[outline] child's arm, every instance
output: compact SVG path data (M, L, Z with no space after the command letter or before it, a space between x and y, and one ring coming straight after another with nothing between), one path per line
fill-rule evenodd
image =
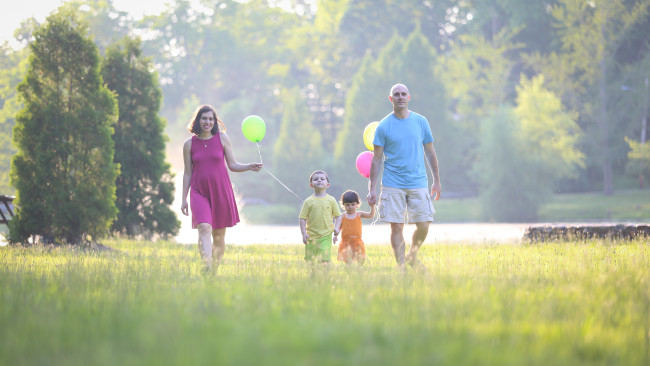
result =
M371 205L371 209L370 212L360 211L359 212L359 216L362 218L373 218L375 215L375 209L376 205Z
M340 215L334 218L334 230L333 243L336 243L338 239L338 236L340 232L340 228L342 219L342 215Z
M309 235L307 234L306 227L306 219L302 219L301 217L300 222L300 227L302 235L303 244L307 244L308 243Z

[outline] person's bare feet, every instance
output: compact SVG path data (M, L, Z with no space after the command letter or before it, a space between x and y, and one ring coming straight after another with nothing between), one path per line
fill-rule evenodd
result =
M422 271L426 271L426 267L418 260L416 254L418 252L413 252L409 251L406 256L406 263L412 268L416 270Z
M419 263L416 253L410 250L409 251L406 255L406 262L409 266L413 267L415 265Z

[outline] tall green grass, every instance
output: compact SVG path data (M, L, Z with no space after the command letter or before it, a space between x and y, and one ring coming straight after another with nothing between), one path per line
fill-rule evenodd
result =
M641 240L630 242L563 242L540 245L426 245L419 254L426 269L401 273L395 269L390 246L368 246L368 261L363 268L333 262L329 268L307 266L302 259L302 245L228 246L224 263L215 275L204 275L196 248L168 243L117 241L104 243L117 250L94 252L64 247L0 247L0 364L7 365L359 365L648 365L650 320L650 246Z

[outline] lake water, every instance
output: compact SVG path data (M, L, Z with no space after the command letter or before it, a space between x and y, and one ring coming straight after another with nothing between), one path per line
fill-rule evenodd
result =
M519 243L525 231L532 224L493 224L477 223L449 224L431 223L425 244L434 244L461 243L470 244L497 243L501 244L514 243ZM240 223L234 227L226 230L226 244L231 245L272 244L301 244L302 242L299 226L254 225ZM364 221L363 238L366 245L389 245L390 225L379 223L372 225L370 221ZM182 244L196 244L198 239L197 230L191 228L191 223L181 214L182 226L175 240ZM404 231L406 242L410 244L415 225L406 225ZM0 234L0 246L6 245L4 238Z
M471 243L475 244L492 243L520 243L525 231L532 224L494 224L476 223L448 224L432 223L429 228L429 233L424 244L447 243ZM301 244L302 242L299 226L251 225L244 223L240 223L234 227L226 230L226 244L231 245L272 244ZM388 245L390 241L390 225L381 223L373 224L369 221L364 221L363 238L366 245ZM188 225L183 225L176 239L181 244L195 244L198 239L197 231ZM415 225L406 225L404 231L406 242L410 244Z

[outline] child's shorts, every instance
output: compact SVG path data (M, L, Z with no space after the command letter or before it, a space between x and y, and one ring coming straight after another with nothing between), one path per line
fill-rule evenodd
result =
M324 262L330 262L331 260L332 234L329 234L322 237L315 239L310 238L308 242L305 246L305 255L304 259L308 261L317 260Z

